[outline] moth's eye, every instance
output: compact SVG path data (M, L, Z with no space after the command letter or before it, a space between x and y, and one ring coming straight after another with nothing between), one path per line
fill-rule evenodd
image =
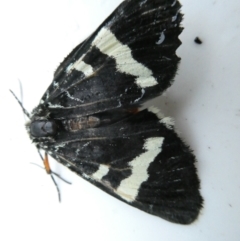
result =
M31 122L30 127L30 134L35 137L45 137L54 136L56 134L57 130L57 126L55 122L56 121L44 120L39 120Z

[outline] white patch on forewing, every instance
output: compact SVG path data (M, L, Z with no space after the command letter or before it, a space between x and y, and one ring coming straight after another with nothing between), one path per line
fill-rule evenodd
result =
M154 106L152 106L148 108L148 111L153 113L154 114L159 118L157 119L161 119L165 117L164 116L162 112L156 107Z
M75 100L75 98L71 95L70 94L68 91L65 91L66 94L68 98Z
M91 142L90 141L86 143L83 145L83 147L87 147Z
M98 180L98 181L102 179L103 176L107 175L107 174L109 171L109 167L105 165L101 164L100 163L99 168L95 173L93 173L91 177L96 180Z
M49 97L49 90L47 90L46 95L46 99L45 97L46 101Z
M55 81L53 81L53 86L58 88L59 87L59 83Z
M144 88L153 86L158 84L158 83L152 76L148 77L141 76L137 78L135 83L141 88Z
M62 148L66 146L66 143L62 143L54 146L54 151L57 152L59 151L59 148Z
M141 100L143 97L145 93L145 90L143 89L141 89L142 95L138 98L134 100L134 104L135 103Z
M177 17L178 17L179 11L178 11L175 16L172 17L172 22L176 21Z
M174 124L175 124L173 119L170 117L164 117L163 113L157 108L153 106L152 106L148 108L148 111L153 113L157 116L160 121L158 121L166 126L164 127L167 127L169 129L173 129Z
M175 124L174 120L170 117L164 117L164 118L160 120L160 123L164 124L168 129L173 129L174 124Z
M82 173L82 176L87 179L91 179L92 178L88 175L84 173Z
M132 170L132 174L127 178L122 181L117 189L118 190L114 190L116 194L118 194L120 197L129 202L133 202L136 198L138 194L141 184L147 180L149 176L148 173L148 169L151 162L153 162L156 157L161 151L163 149L161 149L164 139L163 137L153 137L145 140L145 142L143 148L145 152L141 154L131 161L129 164Z
M59 109L64 108L66 107L56 104L53 104L50 102L48 102L48 107L51 108L61 108Z
M73 96L66 90L65 92L68 98L72 99L73 100L78 101L82 103L84 103L84 101L80 99Z
M138 62L132 57L131 50L128 46L121 43L109 29L103 27L99 32L93 41L91 46L96 46L101 52L115 59L117 66L118 71L124 73L132 75L136 77L136 83L140 88L144 88L153 86L158 84L158 83L153 76L153 72L142 64Z
M146 0L142 0L144 1L140 2L140 7L143 7L141 6L147 2L147 0Z
M164 42L165 38L164 30L163 33L162 31L158 41L155 43L158 45L162 44Z
M69 64L70 65L66 68L66 72L69 73L74 67L73 68L73 63Z
M77 157L80 152L80 149L76 149L75 153L76 155Z
M83 54L76 62L72 63L67 67L66 72L68 73L72 70L74 69L79 71L83 72L85 76L89 76L93 74L94 72L94 71L91 65L88 64L83 61L83 59L85 56L85 54Z
M171 6L172 7L176 4L177 0L175 0Z

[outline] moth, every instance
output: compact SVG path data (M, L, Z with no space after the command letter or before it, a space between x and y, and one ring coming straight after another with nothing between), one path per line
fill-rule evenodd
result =
M182 16L180 12L181 4L176 0L125 0L116 9L88 38L73 49L56 70L52 82L42 97L38 106L29 114L24 110L31 120L25 125L31 139L38 149L46 152L45 163L49 155L75 173L107 193L132 206L175 223L188 224L196 219L202 206L203 200L199 192L200 184L195 165L195 157L189 147L182 141L174 130L174 124L170 117L165 117L157 108L153 107L141 110L141 106L148 100L158 96L170 86L176 73L180 59L176 54L176 50L181 43L178 37L182 30L181 25ZM49 174L52 171L47 167Z

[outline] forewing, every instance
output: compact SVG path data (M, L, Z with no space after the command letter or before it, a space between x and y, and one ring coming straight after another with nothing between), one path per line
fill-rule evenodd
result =
M106 127L82 130L80 135L77 133L70 135L66 132L62 131L57 138L55 143L49 143L46 151L57 160L79 175L113 196L131 205L149 213L156 215L173 222L187 224L195 220L201 207L202 201L199 191L199 182L194 164L195 158L191 151L181 140L174 131L172 123L169 118L165 118L154 108L149 109L131 115L121 121Z
M132 105L138 105L149 99L158 95L170 85L176 72L179 59L176 55L176 50L180 44L178 37L181 31L180 24L182 16L179 12L180 6L179 2L174 0L170 1L156 0L129 0L123 2L104 22L91 36L73 50L58 68L56 72L52 83L42 98L39 106L44 105L44 109L48 109L54 118L59 119L64 119L67 115L71 118L83 115L87 115L123 107L128 107Z

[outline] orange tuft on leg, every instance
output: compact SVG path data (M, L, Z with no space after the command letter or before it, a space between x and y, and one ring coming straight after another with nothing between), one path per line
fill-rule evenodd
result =
M45 153L45 157L43 161L45 168L45 169L47 173L47 174L51 174L51 170L50 167L47 153Z

